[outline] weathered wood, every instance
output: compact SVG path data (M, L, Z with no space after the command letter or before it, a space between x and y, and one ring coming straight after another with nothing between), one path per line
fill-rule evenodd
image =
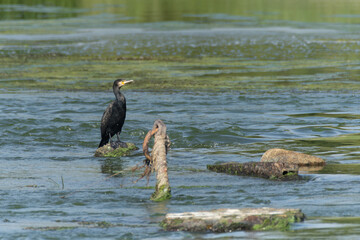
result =
M143 143L142 147L143 149L143 153L149 163L152 163L152 157L151 157L148 149L148 145L151 138L158 130L158 128L154 128L148 132L145 137Z
M230 174L231 175L240 175L260 177L269 179L284 180L293 180L301 178L298 174L298 167L297 165L280 162L276 163L272 162L249 162L243 163L229 162L231 163L226 163L210 165L207 165L207 168L212 171Z
M264 153L261 159L261 162L284 162L292 164L296 164L300 166L324 166L326 161L321 158L314 156L289 150L281 149L273 148L275 149L270 149Z
M157 183L156 184L155 191L152 195L150 199L154 201L162 201L171 198L171 190L168 177L167 170L167 163L166 158L167 150L170 144L170 140L166 133L166 125L160 120L156 120L153 125L153 129L148 132L144 140L143 147L143 152L151 167L153 167L156 172ZM148 147L148 143L152 135L154 135L154 144L151 155L149 154Z
M209 211L191 212L166 214L165 218L160 224L165 230L170 231L212 232L226 232L244 230L280 230L285 231L289 229L291 223L302 221L305 219L305 215L298 209L286 209L264 208L246 208L242 209L218 209Z

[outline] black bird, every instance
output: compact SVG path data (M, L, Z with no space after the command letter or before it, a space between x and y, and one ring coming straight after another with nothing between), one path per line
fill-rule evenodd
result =
M120 135L126 116L126 100L124 95L120 92L120 88L126 84L134 81L130 80L116 79L113 84L113 91L116 98L113 102L111 102L103 114L101 121L101 140L99 146L99 148L105 145L110 141L111 143L111 138L116 134L119 142L120 142L119 133Z

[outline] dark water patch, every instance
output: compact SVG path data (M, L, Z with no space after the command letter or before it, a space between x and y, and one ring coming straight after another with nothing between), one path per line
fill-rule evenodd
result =
M218 14L186 14L182 16L192 19L191 18L195 19L198 18L203 22L204 21L216 20L235 21L253 21L257 19L254 17L241 16L237 15Z
M80 13L86 12L86 9L75 8L80 7L76 4L62 4L59 6L46 6L45 2L38 4L33 3L35 2L28 2L24 5L22 1L17 1L10 4L4 4L2 1L0 7L0 12L2 12L0 20L1 19L50 19L57 18L72 17L76 16Z
M360 115L357 115L349 113L345 114L347 113L306 113L302 114L296 114L290 115L288 116L295 117L317 117L334 118L338 118L355 119L359 119L360 117Z
M226 77L236 76L241 77L245 76L258 77L262 77L266 76L270 77L273 76L280 77L287 76L291 77L292 75L297 76L301 75L305 76L317 75L315 76L319 77L319 75L323 73L327 76L328 76L332 77L331 73L336 73L336 75L341 74L340 72L339 74L339 69L333 68L326 68L320 67L322 68L305 68L303 69L299 68L295 69L277 70L273 70L269 69L268 71L259 71L259 68L255 71L250 71L250 69L245 70L237 69L230 72L228 71L223 71L219 69L212 73L211 74L209 70L202 74L198 74L194 73L199 77L207 77L215 75Z
M75 110L71 110L67 109L68 110L59 110L54 112L54 113L59 114L65 114L70 113L68 114L79 113Z
M308 145L312 144L316 142L318 146L331 147L351 146L358 146L360 142L359 139L360 138L360 134L354 133L356 134L351 134L341 135L333 137L329 137L317 138L309 139L297 140Z
M33 79L5 79L0 81L2 82L0 83L6 83L4 84L8 83L17 85L26 84L33 84L37 82L37 80Z
M68 118L58 118L58 117L51 120L54 122L65 123L69 123L73 122L73 120Z
M323 169L317 172L317 173L322 174L347 174L360 175L360 164L327 164Z
M210 186L198 186L194 185L196 186L177 186L176 188L190 189L203 188L210 188Z
M15 204L11 205L8 205L7 208L10 209L21 209L26 208L26 206Z

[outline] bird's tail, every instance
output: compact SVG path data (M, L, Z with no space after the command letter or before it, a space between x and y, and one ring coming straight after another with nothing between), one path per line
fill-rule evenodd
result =
M99 148L107 144L109 140L109 138L105 138L107 137L103 138L102 138L98 147Z

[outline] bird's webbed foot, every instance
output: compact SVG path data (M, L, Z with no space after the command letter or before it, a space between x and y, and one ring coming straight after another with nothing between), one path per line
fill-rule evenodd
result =
M121 148L128 148L128 146L126 142L118 141L114 141L116 142L112 142L111 141L110 146L115 149L120 147Z

